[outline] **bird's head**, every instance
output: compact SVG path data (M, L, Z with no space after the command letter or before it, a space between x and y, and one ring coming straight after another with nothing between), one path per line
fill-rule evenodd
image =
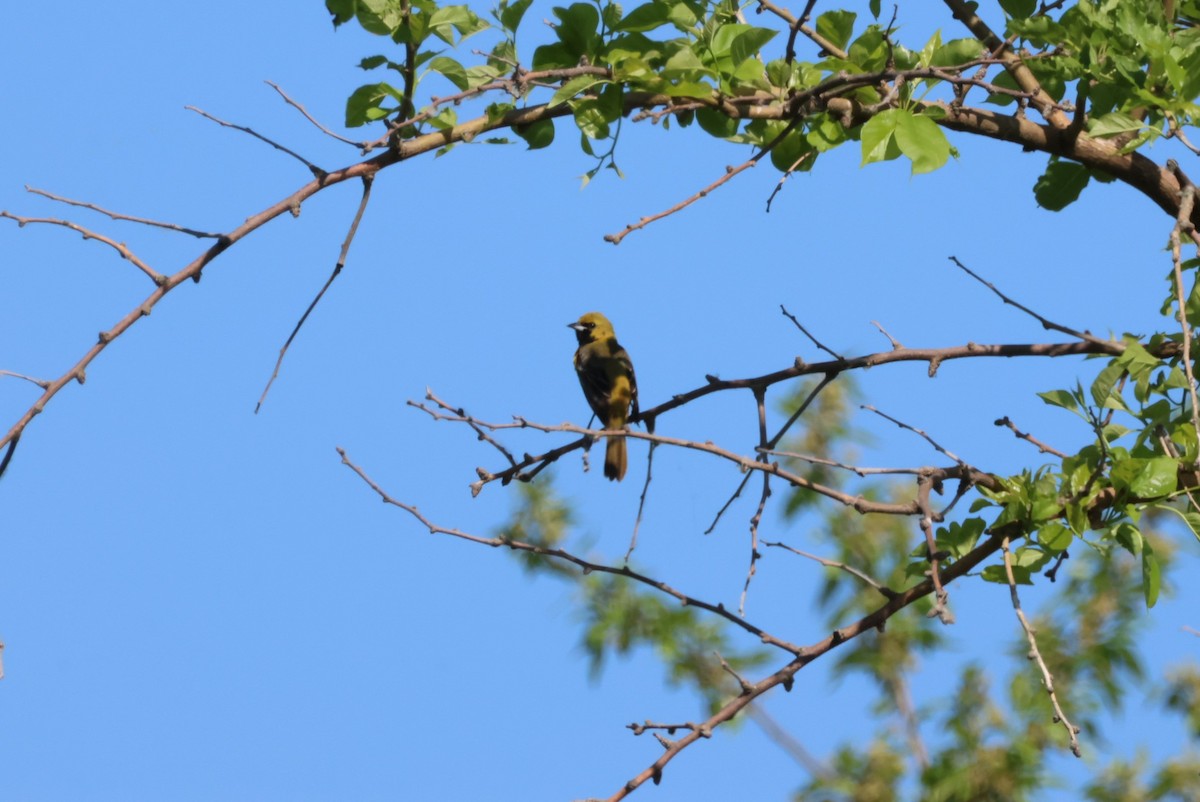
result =
M582 345L616 337L611 323L604 315L598 312L590 312L581 316L578 321L566 325L575 330L578 342Z

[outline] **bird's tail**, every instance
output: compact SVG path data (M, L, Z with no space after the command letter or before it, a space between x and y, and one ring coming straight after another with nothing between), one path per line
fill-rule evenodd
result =
M607 442L604 469L604 474L608 479L618 481L622 480L626 472L627 460L626 437L610 437Z

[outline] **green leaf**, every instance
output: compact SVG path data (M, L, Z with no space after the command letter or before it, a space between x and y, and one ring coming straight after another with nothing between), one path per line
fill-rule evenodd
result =
M853 25L857 16L854 12L843 10L836 10L823 13L818 18L816 24L817 33L829 41L840 50L845 50L853 31Z
M333 17L332 21L335 28L354 18L355 12L356 0L326 0L325 5L328 11Z
M553 142L555 133L553 119L548 118L525 125L514 126L513 131L527 143L529 150L545 148Z
M455 44L453 35L453 31L458 31L462 39L489 27L486 21L481 19L465 5L447 6L439 8L430 15L427 24L428 30L448 44Z
M838 120L828 113L823 113L809 117L807 140L818 152L823 152L833 149L847 140L848 135L845 129Z
M951 41L933 50L929 63L933 66L954 66L966 63L979 58L983 51L983 45L979 40L972 38L964 38Z
M390 62L385 55L377 55L376 56L368 57L361 60L358 66L365 71L377 68L378 67Z
M794 129L772 148L770 155L773 166L782 172L801 168L803 164L800 160L807 154L812 153L813 149L799 130ZM775 124L782 129L787 125L778 120Z
M1111 137L1132 132L1140 131L1146 124L1127 114L1117 112L1113 112L1098 117L1089 119L1087 123L1087 130L1090 136L1097 138Z
M669 6L664 2L650 2L633 9L613 28L617 31L629 33L650 31L670 22L668 14Z
M439 73L446 78L460 90L464 91L469 88L470 82L466 71L460 63L451 58L440 56L429 61L429 69Z
M1088 170L1081 165L1072 162L1052 161L1035 184L1034 189L1035 199L1039 206L1052 211L1059 211L1076 200L1089 181L1090 175Z
M1047 404L1060 407L1074 412L1078 412L1079 406L1075 398L1069 391L1063 390L1053 390L1036 394Z
M381 107L382 102L388 98L402 99L402 93L385 82L376 84L364 85L355 90L347 100L345 121L347 127L357 127L388 116L395 109L385 109Z
M399 3L392 0L356 0L355 5L356 16L360 24L366 31L378 35L391 35L403 24L404 16Z
M895 140L895 133L897 126L897 117L901 113L901 109L888 109L876 115L869 120L861 128L862 166L875 162L896 159L902 154Z
M1005 12L1011 17L1018 18L1026 18L1032 15L1036 11L1037 5L1037 0L1000 0L1000 5Z
M1181 510L1174 506L1167 504L1154 504L1151 508L1163 511L1171 512L1180 517L1181 519L1195 537L1200 541L1200 514L1190 509L1186 510Z
M591 75L584 75L572 78L556 91L549 102L549 106L555 106L580 95L588 89L598 84L606 83L607 79Z
M502 27L510 32L515 33L524 15L531 4L533 0L501 0L498 9L498 18Z
M1038 541L1050 553L1056 555L1069 547L1074 537L1072 530L1056 522L1051 522L1043 525L1039 530L1037 537Z
M740 64L748 59L757 56L762 47L770 41L778 32L771 29L748 26L740 26L746 29L737 34L731 42L730 53L733 63ZM733 26L725 26L723 30Z
M1125 409L1125 405L1116 391L1116 385L1126 370L1118 361L1114 360L1101 371L1091 385L1090 392L1096 405L1105 408Z
M1143 591L1147 609L1152 608L1156 603L1161 588L1161 568L1148 539L1143 542L1142 557L1142 569Z
M1004 565L988 565L981 573L981 578L985 581L1006 585L1008 581ZM1013 565L1012 570L1015 583L1021 585L1032 585L1031 570L1023 566Z
M696 111L696 119L701 129L713 137L722 138L727 138L737 134L740 123L739 119L730 117L713 109L703 108Z
M574 3L569 8L554 7L553 12L561 22L556 28L557 36L572 54L576 63L581 56L593 56L599 44L597 30L600 20L599 13L595 6L585 3Z
M1171 457L1138 458L1129 457L1115 461L1110 473L1113 484L1139 498L1159 498L1171 493L1177 488L1177 477L1178 461Z
M547 70L567 68L577 66L579 62L579 55L572 53L567 46L560 42L541 46L535 49L531 66L533 70Z
M574 118L577 125L584 135L592 139L606 139L609 134L609 125L597 99L585 99L574 106Z
M897 146L912 162L912 175L930 172L944 166L950 155L950 145L940 127L927 117L915 115L905 109L897 109L895 137Z

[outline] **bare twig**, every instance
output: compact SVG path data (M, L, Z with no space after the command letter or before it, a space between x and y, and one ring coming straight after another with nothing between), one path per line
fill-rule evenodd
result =
M757 561L761 556L758 547L758 529L764 513L767 500L771 494L769 473L762 472L762 490L756 510L749 522L750 538L750 558L746 578L739 602L739 614L744 616L746 600L751 582L756 573ZM758 421L759 441L758 449L765 449L767 445L765 400L766 388L755 388L754 393ZM760 451L756 459L764 463L769 461L768 456Z
M291 344L310 314L345 266L347 255L368 202L373 181L373 176L363 176L363 191L361 200L341 248L338 259L330 276L302 315L291 333L280 350L274 369L255 408L255 415L259 412L273 383L279 374L282 362Z
M1044 329L1057 331L1084 341L1095 343L1105 342L1086 331L1079 331L1051 321L1001 292L997 287L968 268L954 256L948 257L954 264L971 277L988 288L1001 299L1005 304L1013 306L1037 320Z
M1012 604L1030 646L1029 658L1037 663L1042 675L1043 684L1050 699L1055 713L1055 722L1062 724L1068 734L1070 750L1077 757L1082 757L1078 736L1080 729L1069 721L1061 707L1055 691L1053 677L1040 653L1034 631L1022 610L1013 571L1009 540L1006 536L1002 541L1001 547Z
M12 458L20 439L19 432L8 441L4 456L0 461L0 478L3 477Z
M873 412L878 415L895 424L899 427L913 432L923 438L933 447L938 451L954 461L961 467L967 465L964 461L956 455L944 448L934 440L924 431L903 422L879 410L873 406L869 405L861 405L861 408Z
M304 164L317 179L321 180L327 175L326 171L309 161L290 149L258 133L250 128L222 120L196 107L189 105L184 107L224 127L232 128L248 134L291 156Z
M754 167L763 157L769 153L802 122L802 118L798 117L791 120L772 140L767 143L751 158L737 167L727 166L725 175L690 197L659 213L640 219L638 223L629 225L619 233L604 235L604 240L618 246L626 236L634 231L639 230L656 221L671 215L685 208L726 183L738 174L749 168Z
M740 495L751 478L752 474L747 472L740 482L734 492L717 513L709 527L705 530L703 534L707 535L712 533L723 515L732 504Z
M645 502L651 481L653 456L658 444L651 441L647 461L647 471L639 502L638 510L629 546L623 561L628 564L631 556L636 547L638 535L643 516Z
M817 562L826 567L834 568L850 574L876 590L886 599L890 600L899 594L858 569L841 562L829 559L801 550L797 549L782 542L771 542L763 540L762 544L766 547L778 547L800 556Z
M894 338L879 322L872 320L871 322L889 341L894 351L895 350L903 350L903 345Z
M994 425L999 426L1005 426L1012 430L1015 436L1019 439L1025 440L1038 447L1040 453L1049 453L1064 460L1068 455L1061 451L1040 441L1029 434L1019 430L1007 416L1005 416L994 421Z
M1197 233L1189 220L1195 203L1195 186L1189 181L1184 184L1181 194L1179 213L1170 235L1170 243L1173 265L1173 276L1183 341L1183 363L1187 379L1191 405L1191 415L1195 431L1200 432L1200 398L1197 393L1196 380L1193 371L1191 355L1192 334L1190 321L1188 320L1182 272L1181 239L1184 231L1193 236Z
M788 168L779 179L766 202L766 213L770 214L772 202L775 198L782 190L785 183L806 160L814 155L814 151L806 151L799 156Z
M749 694L753 692L753 685L750 683L728 664L719 652L714 652L720 662L721 668L729 674L738 684L743 695Z
M512 453L503 445L494 438L490 436L485 428L477 423L475 419L461 407L454 407L437 396L427 386L425 398L432 401L440 408L446 411L451 412L460 417L476 434L478 439L488 443L498 450L511 465L515 465L516 461ZM437 415L423 405L409 401L408 405L413 406L432 415L437 420Z
M825 346L818 340L801 324L796 316L789 312L783 304L780 304L781 313L792 321L797 328L811 341L821 350L829 354L839 361L843 361L844 357Z
M495 474L478 468L481 479L480 485L501 479L510 480L518 476L521 469L543 461L550 462L590 441L605 437L624 437L699 451L727 460L744 469L766 473L778 477L792 485L818 493L862 513L872 512L899 515L915 515L921 512L915 501L904 504L884 502L842 492L786 470L776 462L767 463L757 458L750 458L708 442L693 441L626 429L616 430L595 430L567 423L555 425L541 424L518 417L514 423L504 424L490 423L474 419L476 423L489 429L528 428L543 432L564 432L584 435L581 439L540 456L527 455L515 466ZM922 473L938 481L968 477L974 482L990 488L999 487L994 477L964 465L948 468L923 468ZM462 416L446 415L424 408L426 412L437 419L465 423Z
M296 109L311 123L324 133L334 139L361 149L366 149L368 144L364 141L357 141L349 139L334 132L315 119L304 107L293 99L273 81L268 80L264 82L275 90L285 102Z
M117 221L127 221L145 225L179 232L198 238L210 238L217 239L221 237L221 233L207 232L193 229L169 223L113 212L93 204L75 200L56 195L47 191L28 186L24 187L28 192L42 196L54 201L88 209L97 212Z
M693 606L719 616L757 637L764 643L794 654L800 654L801 648L768 633L729 611L721 604L712 604L686 594L660 581L630 569L627 565L612 566L587 560L560 548L552 548L510 539L483 537L456 529L443 527L432 522L414 506L400 501L391 496L369 477L362 468L352 462L343 448L337 447L343 463L362 479L384 502L403 510L417 520L432 534L441 534L496 548L502 547L572 563L586 573L605 573L624 577L646 585L674 598L686 606Z
M0 370L0 375L4 375L24 380L32 383L44 390L50 386L50 381L39 379L22 374L6 370Z
M31 223L36 224L50 224L68 228L81 234L85 240L95 240L105 244L116 250L121 257L133 264L150 278L156 285L161 286L167 281L166 276L157 272L134 254L126 245L117 242L106 236L94 232L68 220L53 218L42 218L22 217L0 210L0 218L8 218L14 220L21 227Z
M769 449L758 449L763 453L801 460L813 464L833 467L852 472L861 477L873 475L917 475L922 468L879 468L865 467L845 464L834 460L795 452Z
M923 771L929 767L929 759L928 752L920 733L919 720L913 704L907 681L902 673L898 670L885 681L891 693L898 712L904 724L906 736L908 740L912 754L918 768Z
M922 472L917 481L918 493L917 500L921 510L919 523L926 540L927 557L930 564L929 574L934 588L934 606L930 612L930 616L936 616L943 624L948 625L955 623L955 618L948 606L948 594L942 585L939 577L941 556L937 549L935 536L932 525L935 519L930 496L935 481L931 475Z
M727 166L724 175L693 195L660 212L642 218L636 223L627 225L622 231L604 236L604 240L618 246L626 236L655 222L678 212L706 196L726 183L734 177L745 170L755 166L762 153L735 167Z
M762 730L764 734L790 756L799 765L811 774L829 780L837 776L833 770L816 758L790 733L781 726L764 708L761 704L753 704L747 709L748 715Z

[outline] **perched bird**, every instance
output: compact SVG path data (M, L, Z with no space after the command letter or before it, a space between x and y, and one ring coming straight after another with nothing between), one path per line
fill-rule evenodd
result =
M637 388L633 366L625 349L617 342L612 325L605 316L597 312L589 312L567 326L575 330L579 346L574 356L574 365L587 402L606 429L622 429L629 417L631 406L633 416L638 415ZM606 449L604 475L611 480L620 480L625 476L627 465L627 453L625 437L609 437Z

